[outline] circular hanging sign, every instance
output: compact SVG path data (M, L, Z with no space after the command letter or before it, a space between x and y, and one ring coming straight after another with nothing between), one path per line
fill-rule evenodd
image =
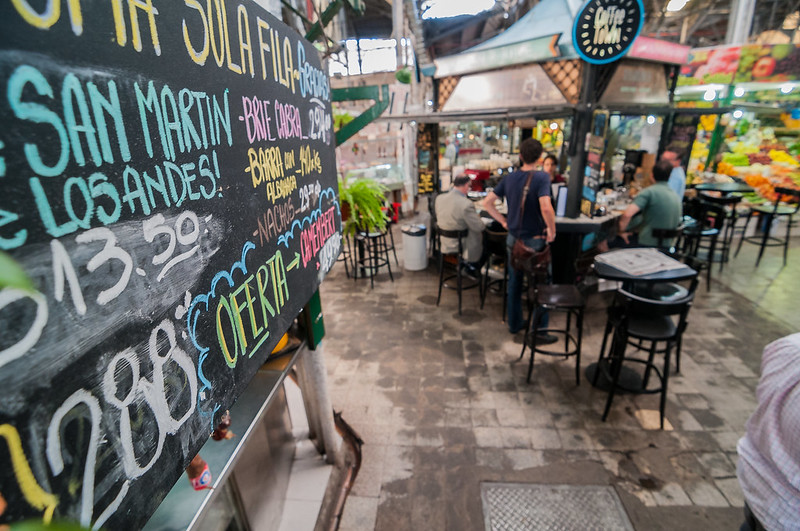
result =
M574 20L573 29L573 45L580 57L587 62L595 64L603 64L615 61L622 57L629 49L638 35L644 23L644 7L641 0L589 0L582 8Z

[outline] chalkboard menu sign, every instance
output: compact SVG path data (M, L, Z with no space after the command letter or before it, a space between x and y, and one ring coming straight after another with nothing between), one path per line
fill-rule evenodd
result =
M419 123L417 127L418 180L418 195L432 194L439 191L438 166L438 124L429 124Z
M671 151L677 154L683 168L687 167L690 159L692 147L695 140L700 119L700 115L696 114L675 114L667 137L668 141L664 151Z
M254 3L242 0L108 0L38 1L16 0L0 4L0 248L21 264L33 280L35 292L3 288L0 299L0 525L26 518L75 520L88 527L135 530L147 520L321 282L339 254L341 239L332 132L329 81L314 47Z

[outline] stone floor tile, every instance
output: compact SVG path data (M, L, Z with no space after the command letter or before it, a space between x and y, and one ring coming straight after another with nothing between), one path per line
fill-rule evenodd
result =
M535 428L530 431L530 439L533 448L537 450L543 450L562 449L563 447L558 431L554 429L542 428Z
M664 485L661 489L653 492L653 496L656 502L660 506L680 506L691 505L692 502L682 487L676 483L669 483Z
M496 411L499 424L505 427L523 427L527 425L526 412L522 409L498 408Z
M546 464L543 453L542 451L527 449L504 449L503 454L511 469L516 471L540 467Z
M340 531L361 531L375 528L379 502L377 498L351 495L347 498L339 527Z
M476 445L481 448L502 448L504 445L504 440L500 428L494 427L474 427L473 431L475 435Z
M528 428L517 428L501 427L500 430L504 448L531 448L531 443L530 432Z
M714 482L716 486L726 499L729 504L734 507L744 507L744 497L742 493L740 485L737 478L732 478L716 479Z
M698 460L706 469L710 477L719 479L735 477L736 473L735 463L731 462L725 452L713 452L711 453L697 453L695 455Z
M689 497L695 505L707 507L726 507L729 505L726 499L713 483L705 482L697 482L686 485L684 489Z

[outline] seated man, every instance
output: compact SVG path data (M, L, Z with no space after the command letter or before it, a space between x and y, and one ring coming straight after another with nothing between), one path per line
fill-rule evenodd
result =
M478 277L478 271L483 264L482 250L483 244L483 238L482 233L485 226L477 212L473 203L467 196L471 183L469 176L459 176L454 179L453 186L449 192L439 195L435 202L435 211L438 226L446 230L460 230L469 229L469 234L464 242L465 248L465 258L467 262L466 273L473 277ZM442 247L441 251L445 253L457 251L457 241L449 238L442 238Z
M746 433L737 446L738 455L737 474L745 501L745 522L740 529L744 531L800 529L800 334L794 334L773 342L764 348L761 364L761 375L756 392L758 405L746 425Z
M658 246L659 242L652 234L652 229L676 229L680 224L682 217L682 201L670 187L668 183L673 167L669 161L661 160L654 166L653 171L654 184L640 191L633 201L624 212L619 221L619 236L624 243L617 241L618 245L610 244L611 247L620 246ZM635 234L625 231L635 230Z

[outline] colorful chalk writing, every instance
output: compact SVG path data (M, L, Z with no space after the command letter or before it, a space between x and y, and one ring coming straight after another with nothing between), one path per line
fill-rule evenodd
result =
M342 244L334 158L329 80L314 47L255 3L243 0L11 0L0 3L0 245L33 278L34 290L0 289L0 487L0 527L23 519L73 520L90 529L140 529L207 439L222 413L230 408L335 263Z

